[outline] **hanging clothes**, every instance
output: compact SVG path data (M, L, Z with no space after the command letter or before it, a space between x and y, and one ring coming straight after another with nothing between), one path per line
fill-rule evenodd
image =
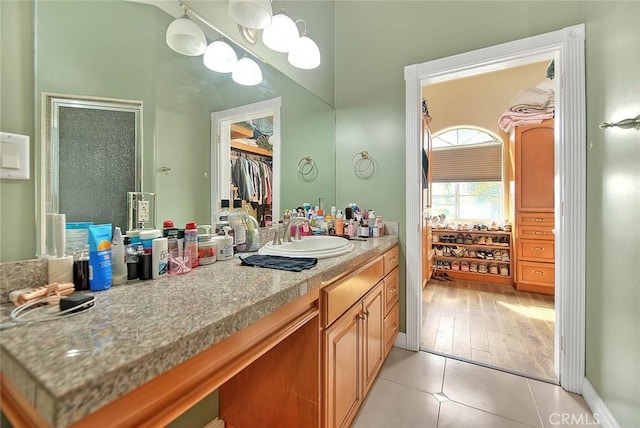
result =
M255 202L261 205L270 205L272 202L272 184L273 175L271 163L266 160L249 159L243 156L240 156L235 159L231 159L231 173L232 185L237 188L238 198L246 201Z

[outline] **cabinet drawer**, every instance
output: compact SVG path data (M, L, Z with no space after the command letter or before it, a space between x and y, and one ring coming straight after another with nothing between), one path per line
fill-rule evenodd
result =
M388 251L383 254L384 266L384 275L386 275L398 265L399 259L399 247L395 245L395 247Z
M549 226L534 226L524 225L522 226L518 226L518 238L523 239L546 240L554 240L553 227Z
M538 213L518 212L517 217L517 226L526 225L535 225L553 227L554 225L554 212L544 213Z
M399 306L397 302L391 309L391 310L387 315L384 320L384 329L385 357L392 348L399 331Z
M384 278L384 289L385 313L389 312L394 304L398 301L399 295L399 270L396 268L389 274Z
M553 285L554 281L555 269L554 264L546 263L541 263L522 261L517 262L517 282L541 285Z
M555 245L553 241L544 241L521 239L518 242L518 259L547 262L555 262Z
M321 304L321 321L323 326L328 326L339 317L379 282L383 277L383 257L378 257L350 275L336 282L323 287L320 292Z

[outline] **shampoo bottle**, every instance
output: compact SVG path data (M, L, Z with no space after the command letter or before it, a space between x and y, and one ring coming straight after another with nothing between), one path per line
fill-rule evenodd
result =
M198 262L197 225L194 221L186 224L184 235L184 241L185 251L189 251L189 256L191 259L191 267L193 268L198 267Z

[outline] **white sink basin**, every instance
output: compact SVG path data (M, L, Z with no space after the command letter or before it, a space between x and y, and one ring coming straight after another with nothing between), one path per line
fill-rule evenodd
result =
M343 255L351 252L354 248L353 244L346 239L341 237L329 236L306 236L299 240L290 242L279 245L275 245L268 243L259 249L258 254L263 255L274 255L290 257L306 257L322 259Z

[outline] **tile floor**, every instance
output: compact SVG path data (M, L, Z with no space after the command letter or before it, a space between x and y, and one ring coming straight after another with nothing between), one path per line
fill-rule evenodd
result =
M358 414L352 426L367 428L435 427L442 428L497 428L536 427L540 428L555 427L591 427L598 426L582 396L569 393L554 385L424 352L413 352L394 347L388 357Z

